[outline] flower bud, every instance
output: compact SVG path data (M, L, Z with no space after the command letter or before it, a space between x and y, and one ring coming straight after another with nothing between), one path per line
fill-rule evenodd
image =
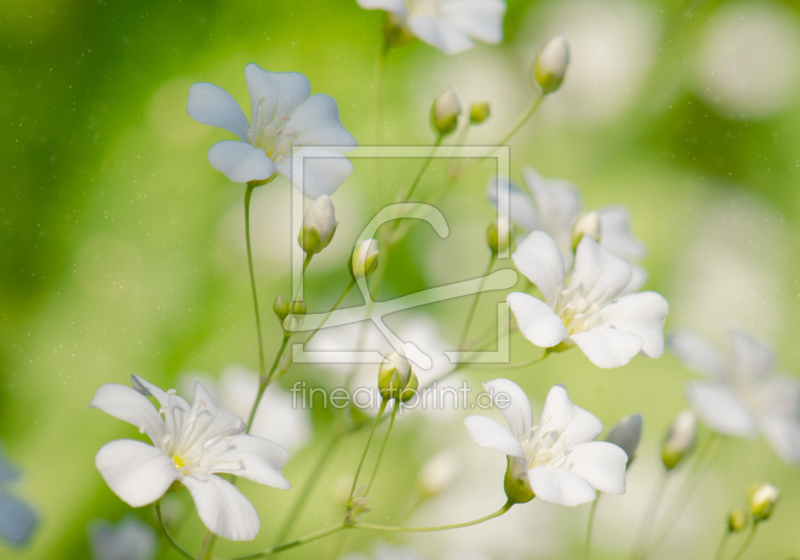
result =
M499 252L507 249L509 245L511 225L509 218L505 216L501 216L491 223L487 229L486 233L487 243L494 256Z
M364 278L376 270L378 263L379 248L375 239L370 238L366 240L360 241L355 245L354 250L348 264L351 273L356 280Z
M767 520L770 516L780 496L780 490L768 483L761 483L753 486L750 493L749 500L749 509L755 523Z
M378 385L381 396L385 400L389 400L394 398L398 398L401 393L408 383L411 372L411 365L407 358L401 353L395 351L386 356L380 366L378 377Z
M289 315L290 311L290 303L283 296L279 294L275 300L273 304L273 311L280 321L282 321Z
M456 456L452 451L447 450L439 453L433 457L423 465L419 475L419 489L423 497L428 498L439 494L452 484L459 471L459 462Z
M575 251L582 238L585 236L589 237L599 242L601 230L600 218L597 212L591 212L582 216L578 219L573 227L573 239L572 243L573 247L573 251Z
M542 50L537 56L531 70L531 81L541 87L543 95L547 95L557 90L562 83L569 63L570 53L569 44L565 35L559 34L549 40Z
M737 532L742 530L747 525L748 511L743 507L738 507L730 512L727 525L729 532Z
M519 471L519 458L507 456L508 465L504 480L504 490L509 501L513 503L525 503L531 501L535 496L527 479L514 474Z
M662 447L662 461L667 470L672 470L693 448L696 440L697 430L697 419L694 413L689 410L685 410L679 413L671 425Z
M298 236L298 243L308 255L320 252L331 242L338 223L335 219L335 213L334 206L329 196L323 195L311 203L306 211L303 222L303 226Z
M419 382L416 374L412 371L409 378L407 383L402 391L400 395L400 401L404 403L409 401L415 397L419 388Z
M290 313L296 315L305 315L307 312L307 306L304 300L295 300L291 302Z
M608 434L605 440L618 446L624 450L628 457L626 469L630 466L634 459L636 450L640 442L642 430L642 416L639 414L624 416L620 421Z
M438 135L443 136L450 134L456 129L458 122L458 117L461 113L461 109L460 104L454 90L448 89L437 97L434 102L431 111L431 123L434 130Z
M489 118L490 114L490 107L488 102L479 102L473 104L470 109L470 124L480 124Z

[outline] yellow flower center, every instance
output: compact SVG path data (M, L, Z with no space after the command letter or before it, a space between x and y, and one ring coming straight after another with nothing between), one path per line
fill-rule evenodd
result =
M174 463L176 467L176 468L180 469L186 466L185 462L183 460L180 456L176 455L172 457L173 464Z

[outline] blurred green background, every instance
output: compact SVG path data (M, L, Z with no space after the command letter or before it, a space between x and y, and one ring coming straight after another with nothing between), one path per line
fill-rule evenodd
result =
M0 542L0 558L88 558L87 526L94 517L117 521L128 509L104 484L93 463L97 449L112 438L138 436L135 429L87 406L100 383L127 383L132 371L166 388L187 370L217 374L231 362L258 368L240 214L243 186L231 184L207 164L206 150L227 133L193 122L184 112L188 87L196 81L216 82L247 106L243 66L252 61L270 71L299 71L309 76L313 90L336 98L345 127L365 146L374 140L373 76L382 20L380 13L361 10L353 0L253 1L162 1L10 0L0 3L0 271L0 439L24 476L12 491L32 503L42 519L29 547L14 550ZM573 61L565 84L511 142L512 180L525 164L580 186L587 209L618 202L631 208L634 232L648 247L649 288L661 292L672 304L666 327L688 326L722 343L727 327L738 323L775 344L780 369L796 375L800 296L797 243L800 238L800 9L794 1L509 1L503 45L484 45L452 58L418 41L389 54L386 76L386 139L394 145L430 145L428 113L433 96L454 85L464 103L488 99L494 113L488 124L472 130L467 143L484 145L500 139L534 96L527 72L537 48L552 32L567 31L573 44ZM596 414L610 427L624 414L640 411L645 415L645 438L625 497L606 497L599 507L594 558L626 558L632 533L658 472L657 450L668 423L686 405L681 388L691 375L669 354L656 361L638 357L624 368L603 372L574 350L527 370L505 373L540 403L553 383L565 383L576 403ZM800 508L798 471L782 464L763 440L725 443L661 557L708 558L713 554L728 509L740 503L751 480L765 477L784 491L783 501L746 558L787 558L800 553L796 530ZM465 475L458 491L443 495L421 513L442 524L463 520L479 489L490 496L477 516L502 504L502 460L472 446L459 418L429 426L425 417L408 415L393 436L373 501L372 522L399 522L414 502L418 467L444 445L463 449ZM493 214L483 195L492 167L484 164L457 184L440 203L452 230L446 241L421 226L393 254L382 298L481 275L489 257L482 235ZM391 537L386 542L417 548L427 558L478 558L459 554L459 545L488 558L569 558L582 549L588 506L569 509L530 503L486 528L413 538ZM326 310L349 281L343 262L355 238L377 208L373 162L355 159L356 171L333 198L342 225L331 246L309 270L309 307ZM281 330L266 311L289 277L290 225L286 218L291 188L282 177L254 194L254 242L268 356L277 349ZM324 468L324 479L293 534L298 535L338 520L343 510L336 483L353 472L364 434L348 440ZM218 546L219 556L241 555L271 543L296 493L241 484L262 513L262 531L255 543ZM284 473L299 488L326 444L331 411L314 410L315 442L293 455ZM381 535L357 532L286 553L286 558L323 557L352 549L370 552ZM428 306L445 337L458 340L470 300ZM177 538L194 550L205 533L184 492L172 504L189 512ZM406 188L422 161L404 160L386 163L387 191ZM500 293L483 299L476 324L490 325ZM531 358L538 352L517 335L512 342L512 362ZM442 182L444 166L435 164L419 189L421 198ZM318 379L324 372L296 367L284 380ZM497 376L483 368L468 374L474 382ZM152 523L150 507L136 513Z

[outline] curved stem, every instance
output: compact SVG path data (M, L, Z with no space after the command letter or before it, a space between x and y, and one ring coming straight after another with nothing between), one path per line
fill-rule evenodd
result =
M591 508L590 512L587 526L587 530L585 542L585 546L583 559L588 560L590 556L592 531L595 513L599 499L601 495L599 492L597 497L594 501Z
M252 297L253 301L258 342L259 360L259 370L262 380L265 376L265 369L264 352L258 300L252 255L250 231L250 220L249 213L252 194L255 187L252 183L248 183L245 193L244 202L246 246Z
M344 524L339 524L310 534L291 542L287 543L253 554L237 558L236 560L253 560L261 558L300 546L330 535L347 528Z
M403 198L403 202L408 202L411 198L422 177L433 159L433 156L443 140L444 136L440 134L438 135L431 153L425 161L422 167L413 182L407 193ZM400 223L397 220L395 224Z
M747 550L751 544L756 534L759 524L758 522L754 522L748 535L745 541L730 560L739 560L744 554Z
M372 425L367 441L354 477L350 493L348 498L348 502L352 499L355 492L358 479L376 428L387 405L387 400L383 399L378 413Z
M356 284L356 280L352 278L349 284L339 298L325 316L322 321L306 339L305 338L304 344L307 344L325 324L332 314L344 300Z
M162 529L170 545L179 553L190 560L195 560L195 557L180 545L174 538L169 531L162 515L161 506L161 498L155 504L157 516Z
M672 471L665 471L659 482L653 490L642 520L635 543L632 558L637 559L645 558L644 551L647 538L654 522Z
M460 528L478 524L500 516L507 512L515 503L509 501L498 510L490 514L475 520L455 524L430 527L400 527L369 524L355 523L354 528L389 531L392 532L432 532Z
M542 103L546 96L542 94L539 94L528 110L520 119L503 139L496 144L499 146L505 145L533 115Z
M478 291L474 298L472 307L471 307L459 345L459 350L463 350L464 345L468 336L470 327L478 305L483 288L490 273L496 261L496 254L493 251L486 271L480 283Z
M385 449L391 433L398 409L399 409L400 404L396 398L395 400L395 404L392 411L390 423L380 449L372 475L365 491L365 495L369 495L370 490L376 477L381 461Z
M519 369L542 361L552 353L547 347L541 355L528 361L511 364L498 365L489 363L483 364L479 363L469 364L473 367L482 366L492 367L493 370L510 370Z
M715 560L721 560L724 558L724 554L728 543L730 539L731 534L730 530L726 529L722 536L715 555Z

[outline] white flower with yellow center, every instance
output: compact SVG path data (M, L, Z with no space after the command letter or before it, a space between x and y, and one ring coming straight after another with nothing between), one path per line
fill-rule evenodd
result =
M155 502L176 482L185 485L191 494L201 519L210 531L230 540L240 541L254 539L260 529L260 519L253 505L229 482L214 474L231 474L276 488L287 489L291 486L280 471L288 459L288 451L271 441L244 433L245 423L233 413L216 405L200 383L195 384L194 403L190 405L172 390L166 392L134 375L131 380L133 388L118 384L107 384L100 387L90 405L138 427L141 433L148 435L154 445L130 439L115 440L103 446L96 455L95 464L106 482L115 494L132 507L139 507ZM146 396L154 396L162 407L157 410Z
M604 249L591 238L584 237L577 247L575 263L567 283L567 270L560 250L555 241L543 231L534 231L520 245L512 256L515 265L543 294L545 302L525 293L515 292L508 295L506 300L514 314L521 332L532 343L543 348L565 349L576 344L594 364L602 368L625 366L638 352L652 359L663 354L663 328L669 305L662 296L653 292L625 294L633 276L632 265Z
M251 118L249 122L238 104L224 89L210 83L195 83L190 88L186 107L189 116L201 123L222 128L238 136L240 141L225 140L217 143L208 151L208 158L212 166L234 182L243 183L265 181L280 173L296 185L308 198L315 199L324 194L331 195L352 173L352 163L342 154L357 148L357 140L341 125L336 100L325 94L310 95L310 82L303 74L291 72L267 72L252 62L245 67L245 74L251 105Z
M501 0L357 0L359 6L365 9L376 9L383 10L390 14L392 24L409 32L424 42L441 50L447 54L456 54L472 48L475 40L493 44L501 43L503 36L503 18L507 8L505 1Z
M483 416L469 416L465 421L469 434L479 446L497 450L507 455L509 464L506 476L506 489L509 499L523 501L536 497L546 502L567 506L574 506L594 500L598 491L622 495L625 491L625 474L627 455L620 447L609 442L595 441L604 428L599 419L572 403L565 388L561 385L554 386L546 397L540 424L535 426L530 402L524 391L516 384L506 379L497 379L483 384L508 423L508 428L493 419ZM519 484L523 485L522 500L509 491Z

